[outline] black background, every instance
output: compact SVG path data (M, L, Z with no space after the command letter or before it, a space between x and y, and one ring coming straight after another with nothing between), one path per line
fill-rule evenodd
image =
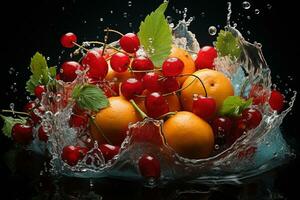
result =
M76 33L80 41L98 39L103 38L103 29L109 26L124 33L138 30L139 22L160 4L161 0L132 0L132 6L128 8L128 1L114 0L104 1L91 0L87 1L81 0L41 0L39 1L25 1L19 2L13 1L1 2L1 26L2 38L1 45L2 49L1 53L0 76L1 84L0 109L8 108L10 103L14 101L16 109L20 110L25 102L26 96L24 85L30 74L27 69L32 55L37 51L50 58L49 65L58 65L67 57L68 51L61 55L62 48L58 40L62 34L70 31ZM248 40L262 42L264 55L272 71L273 81L278 82L281 88L288 87L279 82L289 82L288 86L295 90L297 81L297 73L299 65L298 57L299 33L297 25L297 19L299 15L296 10L296 5L292 0L278 1L249 1L252 7L248 10L243 9L241 5L243 1L232 1L232 20L237 23L238 27ZM223 27L226 23L227 7L226 1L211 0L207 1L189 0L170 0L170 4L166 14L173 17L175 21L182 18L182 14L176 14L176 9L183 10L184 6L188 8L188 16L196 16L190 27L190 30L195 33L202 46L212 44L216 37L208 34L207 30L210 25ZM299 173L297 169L297 159L276 171L275 184L275 190L282 194L290 199L295 192ZM7 185L4 189L10 189L14 194L10 197L31 199L31 190L26 187L27 179L20 177L13 177L6 168L1 159L1 182ZM296 124L299 116L297 111L299 106L297 102L291 115L287 116L282 126L286 138L297 153L299 145L299 135ZM0 139L1 156L12 147L12 142L1 134ZM107 191L123 190L117 187L115 182L108 182ZM253 14L256 8L260 10L260 15ZM11 88L12 86L18 90L13 92ZM268 4L272 5L271 9L266 8ZM10 68L15 68L10 75ZM124 19L124 12L128 14ZM249 14L251 20L246 19ZM128 24L133 23L131 28ZM102 23L99 18L103 18ZM250 30L250 35L246 32ZM109 188L113 184L113 189ZM151 192L146 194L151 196ZM135 198L137 195L132 194ZM279 79L276 75L280 75Z

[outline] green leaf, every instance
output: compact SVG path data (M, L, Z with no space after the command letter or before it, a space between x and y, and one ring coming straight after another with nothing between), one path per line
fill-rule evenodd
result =
M17 118L9 117L2 115L0 115L1 119L2 118L4 122L3 128L2 126L2 131L4 134L5 135L10 138L11 136L12 129L15 124L18 123L25 124L26 122L26 118L22 117Z
M50 77L54 79L55 78L57 73L56 66L51 67L49 69Z
M99 111L99 110L109 106L109 102L107 98L103 92L99 87L92 85L87 84L83 85L78 85L74 88L72 93L72 97L76 102L79 107L83 109L86 109L94 111Z
M238 96L228 96L224 101L219 111L220 115L225 116L239 116L242 112L244 110L249 107L252 103L252 99L245 100L242 98Z
M168 22L165 17L164 14L169 2L165 2L159 6L156 10L149 15L147 15L144 21L140 25L138 35L139 39L147 54L152 61L156 67L160 67L165 59L169 56L171 50L172 40L172 34Z
M221 30L218 35L216 43L216 48L218 52L221 56L228 56L232 57L239 58L240 54L241 54L241 50L240 46L238 42L238 39L234 37L232 33L228 31Z

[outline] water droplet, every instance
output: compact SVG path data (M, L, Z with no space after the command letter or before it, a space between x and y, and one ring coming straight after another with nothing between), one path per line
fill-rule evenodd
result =
M14 103L10 103L9 106L9 107L13 112L14 110L15 104Z
M100 21L103 22L103 18L100 18Z
M65 7L62 7L62 11L66 10L65 9Z
M242 1L242 6L244 9L248 9L252 6L251 5L248 1L244 1L243 3Z
M170 28L174 28L174 23L170 23L169 26Z
M233 26L235 29L237 27L237 23L234 23Z
M10 67L8 72L10 73L8 74L14 74L12 73L16 70L12 67Z
M205 12L201 12L201 17L205 18L203 17L205 17Z
M113 14L113 10L110 10L110 13Z
M155 186L156 182L156 179L153 177L149 177L147 180L147 185L151 187L151 186Z
M272 7L272 5L271 4L267 4L267 9L269 9L269 11Z
M132 23L130 21L129 23L129 27L131 28L132 27Z
M215 144L215 150L218 150L220 147L218 144Z
M249 20L252 18L248 15L247 18Z
M50 57L47 57L46 60L49 61L50 59Z
M214 35L216 34L217 30L215 26L210 26L208 29L209 34L213 36Z
M247 33L249 35L252 33L248 30Z
M254 13L258 15L260 13L259 9L255 9L254 12Z
M127 18L127 12L124 12L123 15L124 18Z
M128 7L131 7L132 6L132 2L130 1L128 1Z

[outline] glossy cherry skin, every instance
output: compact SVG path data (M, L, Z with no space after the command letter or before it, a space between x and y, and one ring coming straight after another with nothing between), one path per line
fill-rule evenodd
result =
M159 160L156 157L146 154L139 158L138 163L139 170L142 176L146 178L154 178L158 179L159 178L161 173L160 164Z
M122 49L128 53L134 53L138 50L140 46L140 42L138 36L136 34L132 33L128 33L124 35L123 35L119 42Z
M40 99L42 98L42 94L46 92L46 89L44 85L37 85L34 90L34 93L37 98Z
M30 116L34 123L35 124L36 124L40 123L41 119L40 116L35 113L36 111L41 114L44 114L45 112L45 108L42 106L37 107L39 108L35 108L30 112Z
M106 162L110 160L116 155L119 153L120 149L120 147L118 146L116 146L108 144L101 144L99 147L100 151L101 151L104 158Z
M214 117L217 110L216 107L216 101L211 97L206 97L199 95L198 95L194 97L193 98L192 112L201 118L208 121L209 120L210 120Z
M215 143L221 145L225 144L227 139L229 136L231 132L232 126L232 120L228 117L216 117L212 122L212 126L215 137Z
M88 123L88 116L84 114L82 115L72 114L70 118L69 124L71 127L80 128L86 128Z
M198 69L202 69L206 68L210 69L214 68L214 60L217 56L217 52L215 48L211 46L203 46L199 51L197 55L197 57L195 61L196 67Z
M277 111L280 112L284 107L284 97L279 91L273 90L272 89L269 100L269 104L272 109Z
M63 37L60 38L60 42L63 47L67 48L71 48L75 46L74 42L75 44L77 41L77 36L73 33L69 33L71 32L67 33L61 36Z
M39 140L46 142L48 141L48 137L47 133L44 128L43 126L40 126L38 130L38 136Z
M249 129L256 128L260 123L262 119L262 115L260 111L256 109L252 108L249 108L245 109L242 113L242 118L246 120L248 130Z
M130 59L128 55L127 55L123 53L119 52L113 55L112 56L110 60L110 64L112 69L117 72L121 73L126 71L128 68L130 63Z
M88 77L97 80L102 80L107 75L108 71L108 65L106 61L103 56L96 51L95 50L92 50L88 51L82 60L82 64L84 68L89 67L89 69L87 73Z
M30 101L32 102L28 102L27 105L26 103L23 109L24 112L29 113L36 107L36 103L34 101Z
M134 58L132 62L131 67L133 70L140 71L145 71L152 70L154 69L154 65L152 61L147 57L141 56L137 56L139 57ZM136 72L134 73L137 79L142 79L145 74L145 72Z
M169 108L168 104L166 100L161 94L157 92L154 92L147 95L145 101L145 107L147 111L148 116L153 118L157 118L169 112Z
M177 76L182 73L184 67L184 63L179 59L174 57L171 57L164 61L162 67L162 74L165 76Z
M77 164L78 162L82 157L82 156L79 150L80 150L79 148L71 145L67 146L65 146L62 151L61 157L63 161L65 161L68 165L73 166Z
M166 77L162 79L161 78L160 83L161 87L164 94L166 93L170 93L176 91L180 89L180 85L178 81L175 77Z
M160 84L159 79L160 78L158 74L154 72L148 72L148 73L144 75L142 79L143 87L149 91L150 92L159 92L163 89L162 88Z
M62 64L60 71L60 79L64 81L65 82L71 82L77 78L76 70L83 70L83 68L78 62L72 61L67 61Z
M121 88L121 92L123 96L127 99L132 99L136 96L134 95L138 95L142 94L143 90L144 90L143 85L141 81L136 79L137 78L130 78L123 82L122 81Z
M17 123L13 126L12 131L12 137L16 143L23 144L27 144L32 141L33 137L33 132L32 134L33 127L29 125L19 124L21 123Z

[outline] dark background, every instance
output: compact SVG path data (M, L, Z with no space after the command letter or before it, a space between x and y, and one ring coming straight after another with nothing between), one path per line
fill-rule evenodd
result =
M48 62L52 65L59 65L68 55L68 51L61 53L63 49L60 45L59 39L62 34L70 31L76 33L80 41L97 39L101 40L103 36L103 29L109 26L124 33L133 31L137 32L140 21L160 4L161 0L132 0L132 6L128 7L128 1L114 0L105 1L87 0L41 0L39 1L25 1L19 2L13 1L1 2L1 30L2 34L1 48L1 78L0 109L8 108L11 102L15 103L16 110L20 110L26 100L25 83L30 74L28 68L32 55L37 51L50 58ZM295 90L297 81L297 73L299 65L298 58L299 31L297 29L297 18L299 18L299 11L295 11L297 7L293 1L252 0L250 10L242 9L242 1L232 1L232 21L236 22L239 28L246 38L253 42L258 40L263 46L263 52L272 71L273 80L282 88L290 87ZM184 6L188 8L188 17L195 16L195 20L191 23L190 30L196 34L201 46L212 44L216 37L209 35L207 31L209 26L214 25L220 30L226 24L227 6L226 1L214 0L205 1L191 0L171 0L166 15L171 15L175 22L182 18L182 14L176 13L176 9L183 11ZM35 183L23 173L12 175L2 160L2 155L13 147L11 140L0 134L0 141L1 161L0 166L1 182L6 185L0 188L7 192L0 194L8 198L19 199L31 199L37 192ZM147 190L136 185L114 181L104 181L100 183L100 194L109 199L117 195L129 194L133 197L139 199L146 196L151 199L158 198L172 197L171 193L185 187L189 188L194 186L179 185L159 190ZM290 199L297 192L296 187L298 180L298 159L297 159L271 173L273 189L279 200L281 195ZM296 102L292 115L287 116L282 126L285 137L297 154L299 147L299 135L296 124L298 117L299 103ZM245 185L246 189L249 183L241 186L220 186L216 197L236 199ZM271 178L258 177L259 182L268 182ZM60 186L72 194L72 189L64 187L64 182ZM260 15L253 14L256 8L260 10ZM73 187L76 192L84 187ZM268 3L273 7L268 10ZM252 20L247 19L248 14ZM255 179L254 184L259 185ZM208 190L205 186L202 190Z

